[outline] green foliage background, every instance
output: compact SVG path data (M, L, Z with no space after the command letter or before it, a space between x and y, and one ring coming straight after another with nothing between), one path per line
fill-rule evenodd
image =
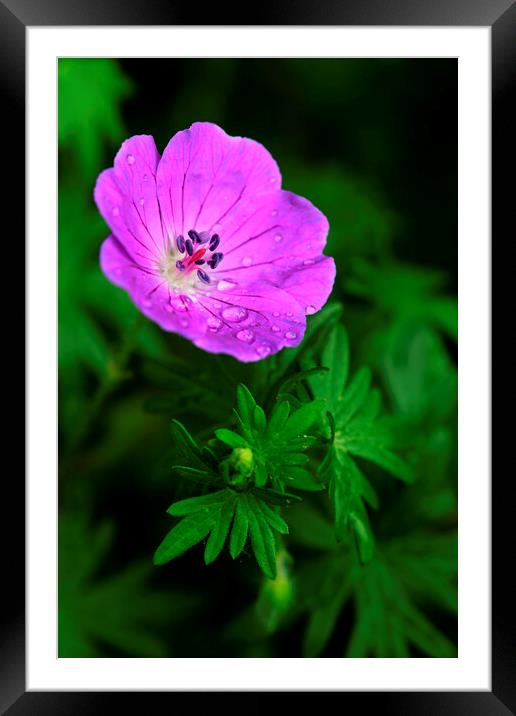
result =
M387 657L456 656L457 635L457 490L456 111L457 69L455 60L155 60L60 59L59 64L59 653L62 657L121 656L370 656ZM326 310L310 318L304 344L256 364L240 364L230 357L209 355L140 317L128 297L104 278L98 266L99 245L108 232L91 199L96 174L110 164L122 140L134 133L153 133L160 150L175 132L200 119L217 122L228 132L261 140L279 162L284 187L307 197L328 216L331 228L326 252L337 259L337 281Z

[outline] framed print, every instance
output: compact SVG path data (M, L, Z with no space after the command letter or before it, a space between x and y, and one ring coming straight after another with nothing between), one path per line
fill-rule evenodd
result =
M515 5L423 7L403 3L277 10L251 18L202 17L206 24L191 24L190 11L157 3L129 3L122 14L116 3L15 3L0 3L2 72L9 171L8 196L19 216L23 216L21 145L26 147L27 424L26 483L9 479L9 580L0 672L3 709L12 714L98 710L106 698L169 699L169 692L336 691L347 705L364 699L389 713L515 713L513 619L506 588L508 504L491 475L490 301L491 225L499 233L512 201L501 172L508 167L509 99L514 69Z

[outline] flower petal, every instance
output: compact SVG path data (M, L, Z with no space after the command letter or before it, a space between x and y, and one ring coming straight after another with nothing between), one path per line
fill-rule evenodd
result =
M176 133L165 149L157 171L158 194L166 228L171 235L183 234L191 230L216 232L222 221L238 211L251 210L257 198L277 191L281 184L281 177L276 163L267 150L256 141L240 137L229 137L219 126L206 122L194 124L188 129Z
M213 290L197 300L195 308L203 314L202 334L192 339L197 346L212 353L227 353L244 362L256 361L273 354L285 347L293 347L299 344L303 337L306 327L306 320L303 308L290 294L280 288L265 282L259 282L245 287L235 287L223 290Z
M98 178L94 192L94 198L101 213L108 224L113 234L133 258L134 262L145 267L154 267L157 258L167 251L168 240L162 223L156 188L156 172L160 157L152 137L145 135L141 135L125 140L115 158L114 168L103 171Z
M221 230L224 261L215 271L217 278L244 285L256 281L268 281L290 292L309 313L315 313L323 306L331 292L335 276L334 260L322 255L329 227L326 217L306 199L286 191L280 191L272 195L261 197L254 213L243 222L237 223L238 217L231 217Z

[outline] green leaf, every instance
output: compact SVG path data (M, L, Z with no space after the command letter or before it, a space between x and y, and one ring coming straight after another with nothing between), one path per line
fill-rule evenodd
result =
M267 428L266 435L267 439L272 439L283 430L287 422L290 410L290 406L288 402L279 402L274 407L271 414Z
M323 400L315 400L299 409L289 417L282 434L282 440L286 442L306 432L320 417L325 407Z
M233 448L244 447L247 445L247 441L240 435L231 430L223 428L215 430L215 435L220 441Z
M223 490L201 496L186 499L172 504L167 511L170 515L180 517L196 513L202 511L207 508L211 508L222 503L226 500L226 490Z
M240 384L237 389L237 407L239 415L243 423L247 425L253 425L254 410L256 406L256 403L252 395L246 386L242 384Z
M268 578L273 579L276 577L275 538L254 497L250 494L248 498L249 512L248 516L251 541L253 549L257 562L264 573Z
M367 398L369 392L371 380L371 373L368 368L362 367L355 375L347 388L338 408L336 419L339 425L345 425L357 412L363 405Z
M327 409L334 412L336 409L346 383L349 369L349 347L347 334L343 326L338 324L331 333L322 353L321 359L322 363L330 369L326 375L314 376L309 380L315 395L326 400Z
M226 540L234 513L236 497L228 492L225 501L220 511L219 517L211 533L205 548L205 562L207 565L214 561L220 553Z
M155 565L162 565L179 556L195 545L203 540L214 526L215 520L214 513L210 511L205 513L197 513L184 519L175 526L167 535L155 552L153 561Z
M289 530L288 526L284 520L280 516L277 512L270 508L266 503L261 500L255 500L256 504L271 527L272 527L281 534L288 534Z
M234 521L230 539L230 553L232 558L234 559L240 555L245 545L247 538L249 526L249 509L246 495L242 494L238 499L236 508Z

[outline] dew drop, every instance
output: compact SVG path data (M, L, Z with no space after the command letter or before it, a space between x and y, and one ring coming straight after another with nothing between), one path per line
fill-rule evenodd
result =
M253 342L255 337L253 332L249 329L245 329L240 331L236 334L237 339L241 341L249 344Z
M231 290L236 285L237 285L235 281L226 280L222 279L224 280L220 280L217 284L217 290L220 291L224 291Z
M313 259L307 259L303 261L303 265L307 266L315 263L315 260Z
M135 162L135 158L132 154L128 154L126 159L128 164L133 165Z
M278 325L272 325L271 328L272 332L277 333L278 333L282 330L281 329Z
M222 323L218 318L211 316L207 319L207 324L210 331L214 332L218 331L222 324Z
M275 317L279 317L280 315L280 313L276 311L274 313L273 311L273 316Z
M276 181L276 177L271 177L269 180L270 183L275 183Z
M259 356L264 357L270 354L272 349L269 345L264 344L262 345L261 345L256 348L256 352Z
M179 322L182 327L187 327L189 324L189 322L187 318L186 317L182 317Z
M114 216L118 216L120 214L120 210L119 207L116 206L112 208L112 215Z
M149 175L145 174L143 176L143 181L146 182L148 181L148 176Z
M278 243L282 241L283 239L283 235L278 233L279 234L275 234L274 239L275 242Z
M252 262L253 261L251 257L247 256L248 257L244 257L241 262L243 266L247 267L251 266Z
M307 315L311 315L315 313L317 309L316 308L314 305L309 305L305 307L305 311Z
M142 198L140 198L139 202L140 206L143 206L145 202L145 200L142 196Z
M297 339L297 333L296 333L292 331L287 331L285 334L285 338L289 339L290 340L294 340L296 337Z
M293 313L291 312L287 312L286 315L287 317L291 318L293 315Z
M271 212L271 216L277 216L278 212L276 209Z
M171 299L170 303L173 309L178 312L186 312L188 309L184 302L180 299L182 298L179 298L175 299Z
M233 322L240 322L246 319L248 315L247 309L237 306L232 306L225 308L222 312L222 317L226 320Z

